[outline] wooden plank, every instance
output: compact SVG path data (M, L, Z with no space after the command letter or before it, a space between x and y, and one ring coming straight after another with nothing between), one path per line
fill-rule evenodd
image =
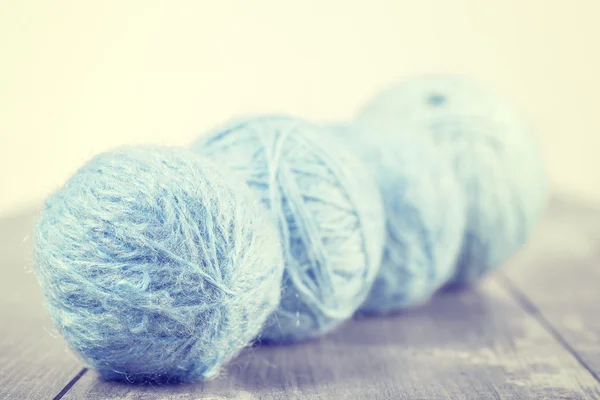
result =
M549 205L546 217L529 244L502 273L508 278L507 284L524 305L529 308L530 312L543 323L579 357L584 365L599 379L600 375L600 209L582 206L572 202L556 200Z
M185 399L208 398L273 399L303 398L320 399L595 399L600 397L600 385L544 328L538 321L527 314L493 277L474 290L443 293L423 308L392 317L368 319L350 322L337 332L319 340L295 345L252 348L236 360L221 378L208 383L172 386L136 386L103 382L93 373L88 373L65 395L65 399L87 398L92 399Z
M595 211L555 201L532 243L506 269L506 279L489 279L476 290L443 293L423 308L396 316L351 322L336 333L320 340L291 346L257 347L248 350L231 365L221 378L205 384L156 387L115 384L100 381L92 371L80 377L81 367L57 337L43 308L41 294L30 268L32 214L0 221L0 266L3 271L0 290L0 398L51 398L58 393L65 398L168 398L173 399L229 397L246 399L313 398L465 399L526 398L600 398L600 388L593 375L598 373L598 328L597 315L599 272L593 265L600 257L600 215Z
M32 242L31 238L35 215L31 213L26 215L0 220L0 269L2 273L0 281L0 399L48 399L58 394L81 369L81 365L67 349L63 341L59 339L43 306L42 296L31 267Z

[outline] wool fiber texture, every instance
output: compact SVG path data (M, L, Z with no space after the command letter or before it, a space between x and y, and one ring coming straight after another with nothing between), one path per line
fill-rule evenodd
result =
M399 136L409 135L428 136L434 141L439 152L450 158L449 168L453 170L461 186L467 200L467 218L461 251L457 259L456 272L450 284L462 284L474 281L504 262L522 247L535 226L546 204L546 179L542 160L530 125L512 105L489 90L462 77L435 75L415 78L385 91L378 95L365 106L357 118L358 123L369 126L385 124L392 127Z
M283 262L277 232L270 223L261 204L241 181L226 175L218 167L187 150L163 148L128 148L98 155L86 164L60 189L47 199L36 229L35 251L36 269L51 316L70 347L78 353L87 365L97 370L106 379L133 382L181 382L207 379L216 375L223 364L233 357L257 335L266 319L279 302Z
M383 124L372 124L364 129L354 126L345 130L346 138L364 158L365 164L373 168L383 199L386 222L386 237L382 263L377 277L368 297L357 314L385 314L420 305L429 299L453 274L455 261L460 248L466 213L464 196L454 174L448 167L448 160L438 154L430 139L420 136L400 136Z
M281 304L269 320L260 338L264 342L291 342L310 338L328 332L352 316L368 294L379 267L383 244L384 228L382 204L374 179L360 159L326 128L283 116L266 116L233 121L193 145L194 150L235 171L262 200L279 230L286 264L282 285L283 290Z

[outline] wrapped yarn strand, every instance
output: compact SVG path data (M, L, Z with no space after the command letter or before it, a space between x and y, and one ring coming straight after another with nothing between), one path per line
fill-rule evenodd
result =
M127 148L98 155L85 165L58 191L47 199L36 229L35 252L37 274L46 298L47 307L57 327L73 350L78 353L87 365L97 370L105 379L132 382L181 382L207 379L216 375L223 364L233 357L257 335L266 319L279 303L283 261L277 233L264 214L264 209L243 183L228 175L212 163L189 151L165 148Z
M358 314L385 314L424 303L451 278L454 272L454 264L459 251L465 220L465 199L453 172L447 168L448 162L436 152L432 142L427 137L394 135L395 131L384 125L363 128L359 126L350 127L341 132L373 170L383 199L386 222L386 239L380 270L368 297L359 310Z
M433 142L439 158L447 160L447 166L454 174L466 201L466 222L460 250L454 268L454 273L448 284L457 285L473 282L500 265L520 249L530 235L546 204L546 179L542 160L531 127L524 117L510 103L477 84L460 76L432 75L418 77L390 88L377 95L362 108L355 122L368 131L386 131L388 136L403 137L409 142L415 137L426 137Z
M383 243L383 211L378 189L362 161L330 132L331 128L314 125L295 118L280 116L266 116L233 121L192 145L194 150L235 171L253 190L269 210L275 224L279 229L285 260L281 304L269 320L260 336L262 342L291 342L306 339L327 333L352 316L368 294L379 267Z

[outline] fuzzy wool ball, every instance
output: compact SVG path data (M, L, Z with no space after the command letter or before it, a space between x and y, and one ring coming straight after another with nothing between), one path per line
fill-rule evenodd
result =
M278 227L284 251L285 269L282 285L283 290L281 303L260 335L263 342L288 342L306 339L328 332L352 316L368 294L379 267L383 244L384 227L382 205L377 186L367 167L341 141L334 138L329 129L284 116L266 116L233 121L192 145L194 150L230 168L243 178L268 208L274 224Z
M51 316L69 345L84 361L107 379L134 382L181 382L207 379L218 373L221 366L233 357L255 337L279 301L283 261L277 233L259 202L242 182L224 173L217 166L189 151L165 148L126 148L98 155L86 164L60 189L46 200L35 234L35 265Z
M367 127L355 126L344 130L345 137L363 157L365 163L373 169L383 199L386 222L386 237L382 263L377 277L368 297L358 311L359 314L385 314L419 305L430 299L435 292L448 281L454 272L454 264L460 248L466 213L464 196L454 174L448 167L448 161L437 152L431 140L423 136L398 135L383 124L371 124Z
M436 144L439 153L451 158L448 168L453 170L467 199L467 222L452 284L467 283L477 279L504 262L521 248L532 231L546 204L546 179L542 160L530 125L514 106L485 88L462 77L436 75L415 78L379 94L364 107L356 120L362 125L383 124L393 127L397 135L413 135L430 137Z

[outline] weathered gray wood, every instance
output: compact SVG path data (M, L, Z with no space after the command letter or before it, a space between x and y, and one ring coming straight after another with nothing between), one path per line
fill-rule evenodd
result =
M549 327L560 340L566 341L571 349L592 372L598 378L600 374L600 210L568 202L556 200L551 203L539 228L526 248L504 269L503 274L508 278L507 285L511 288L533 315Z
M100 381L94 373L88 373L66 394L65 399L89 398L94 399L195 399L203 395L207 398L276 399L299 398L332 399L344 398L361 399L589 399L600 397L600 385L536 320L525 313L503 287L492 278L478 288L469 291L444 293L422 309L386 318L377 318L351 322L337 332L317 341L289 346L252 348L233 363L223 377L205 384L171 386L163 387L118 385Z
M57 395L82 368L80 364L57 336L44 308L42 296L31 267L32 231L34 214L26 215L0 220L0 399L50 399Z
M320 340L284 347L254 347L235 360L218 380L203 384L156 387L115 384L100 381L92 370L79 377L81 366L54 335L52 326L43 309L41 295L30 267L32 215L0 221L0 371L0 398L53 398L58 392L66 399L92 398L165 399L226 398L255 399L317 398L388 399L493 399L600 398L600 385L593 375L598 372L598 338L599 270L591 264L600 257L600 226L597 212L555 201L534 240L500 275L491 278L472 290L443 293L421 309L399 315L351 322L335 333Z

